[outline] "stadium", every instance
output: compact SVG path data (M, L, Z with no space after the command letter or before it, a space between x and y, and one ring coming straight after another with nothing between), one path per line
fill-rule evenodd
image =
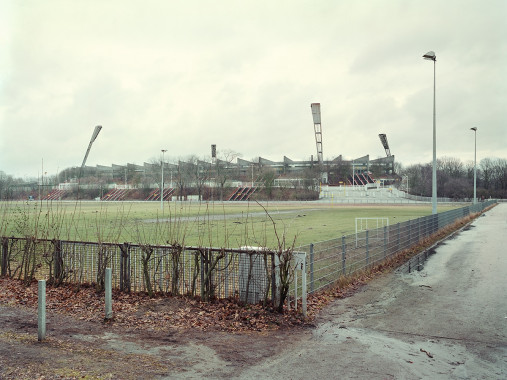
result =
M316 155L311 155L308 160L294 160L286 156L280 161L269 160L260 156L253 160L245 160L232 153L226 157L217 157L217 144L211 144L211 154L207 160L197 159L195 155L184 161L180 160L174 163L166 162L163 157L166 150L162 150L162 161L140 164L128 163L123 165L113 164L109 166L99 165L94 167L86 166L86 161L93 142L102 128L98 125L94 132L81 167L68 168L59 173L54 183L41 181L30 189L30 197L48 200L77 199L91 199L109 201L136 200L156 201L165 200L205 200L238 201L273 199L280 200L314 200L330 198L340 198L340 195L352 195L354 198L368 196L375 190L379 193L388 187L391 195L393 188L403 187L402 178L395 173L395 157L391 154L386 134L378 134L387 156L371 160L369 154L350 160L343 159L341 154L330 160L323 160L322 129L320 111L320 103L312 103L311 107L314 125L316 148Z

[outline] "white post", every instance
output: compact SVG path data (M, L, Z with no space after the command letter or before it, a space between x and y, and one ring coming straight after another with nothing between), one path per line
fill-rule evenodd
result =
M436 151L436 81L435 76L436 58L433 60L434 64L434 85L433 108L433 158L432 181L432 214L437 214L437 184Z
M113 315L112 310L112 272L111 268L106 268L105 271L105 319L111 319Z
M353 188L354 190L355 182L355 162L354 160L352 164L353 168L353 183L352 181Z
M295 284L294 289L295 295L294 309L297 310L297 300L298 296L297 289L298 280L297 271L297 267L296 267L294 276L295 274L294 282Z
M39 280L38 283L38 341L44 340L46 335L46 280Z
M474 196L473 202L474 206L477 202L476 187L476 145L476 137L477 127L474 127L470 129L474 131L474 191L473 198Z
M295 294L295 308L297 311L297 285L298 287L297 280L297 271L301 269L302 275L301 273L302 290L301 294L302 298L302 313L306 318L307 312L307 288L306 265L306 253L302 252L295 252L294 255L295 265L294 270L295 282L294 280Z

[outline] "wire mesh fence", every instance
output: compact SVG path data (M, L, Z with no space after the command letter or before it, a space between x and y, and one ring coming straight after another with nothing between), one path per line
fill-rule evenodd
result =
M30 282L34 279L46 278L49 282L58 284L63 282L76 285L93 284L100 290L104 289L104 279L106 266L112 270L112 286L123 291L199 296L204 299L236 297L245 302L254 303L273 300L277 290L276 270L275 263L276 253L268 250L208 248L202 247L160 246L70 241L2 237L1 274Z
M333 239L322 241L299 247L298 251L307 252L307 264L309 280L309 293L316 292L334 283L342 276L350 275L374 266L391 256L415 245L425 238L431 235L462 218L474 213L480 212L495 203L495 199L472 205L410 220L404 222L343 236ZM295 291L300 294L300 290Z
M24 280L28 283L35 279L44 278L56 284L67 283L78 285L92 284L100 290L104 289L105 267L112 269L112 287L127 292L140 292L198 296L204 299L236 297L245 302L274 301L280 296L280 258L275 251L249 248L237 249L198 247L138 245L127 243L105 243L53 240L29 238L1 237L0 275ZM316 292L334 283L342 276L350 275L379 263L391 256L412 246L441 229L470 214L480 212L497 201L492 200L436 214L389 225L299 247L295 251L305 253L309 293ZM292 282L292 290L301 295L302 291Z

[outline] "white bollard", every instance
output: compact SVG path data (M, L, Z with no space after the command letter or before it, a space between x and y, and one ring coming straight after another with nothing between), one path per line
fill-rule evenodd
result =
M301 293L302 301L302 310L303 316L307 317L307 285L306 262L306 253L302 252L295 252L294 254L295 268L294 266L295 288L295 306L297 310L297 288L298 284L297 277L297 271L300 270L301 272L301 281L302 289Z
M295 268L294 275L294 284L295 282L294 291L294 309L297 310L298 306L297 297L298 299L298 294L297 290L298 282L297 269L299 268Z
M44 340L46 335L46 280L39 280L38 283L38 341Z
M112 273L111 268L106 268L105 271L105 319L111 319L113 315L112 310Z

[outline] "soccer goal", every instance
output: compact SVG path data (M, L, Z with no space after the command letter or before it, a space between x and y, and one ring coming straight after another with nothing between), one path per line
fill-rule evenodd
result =
M372 232L369 233L369 239L377 240L384 239L383 228L385 226L389 226L389 217L355 217L356 248L357 248L359 240L362 240L359 237L360 233L367 230Z

